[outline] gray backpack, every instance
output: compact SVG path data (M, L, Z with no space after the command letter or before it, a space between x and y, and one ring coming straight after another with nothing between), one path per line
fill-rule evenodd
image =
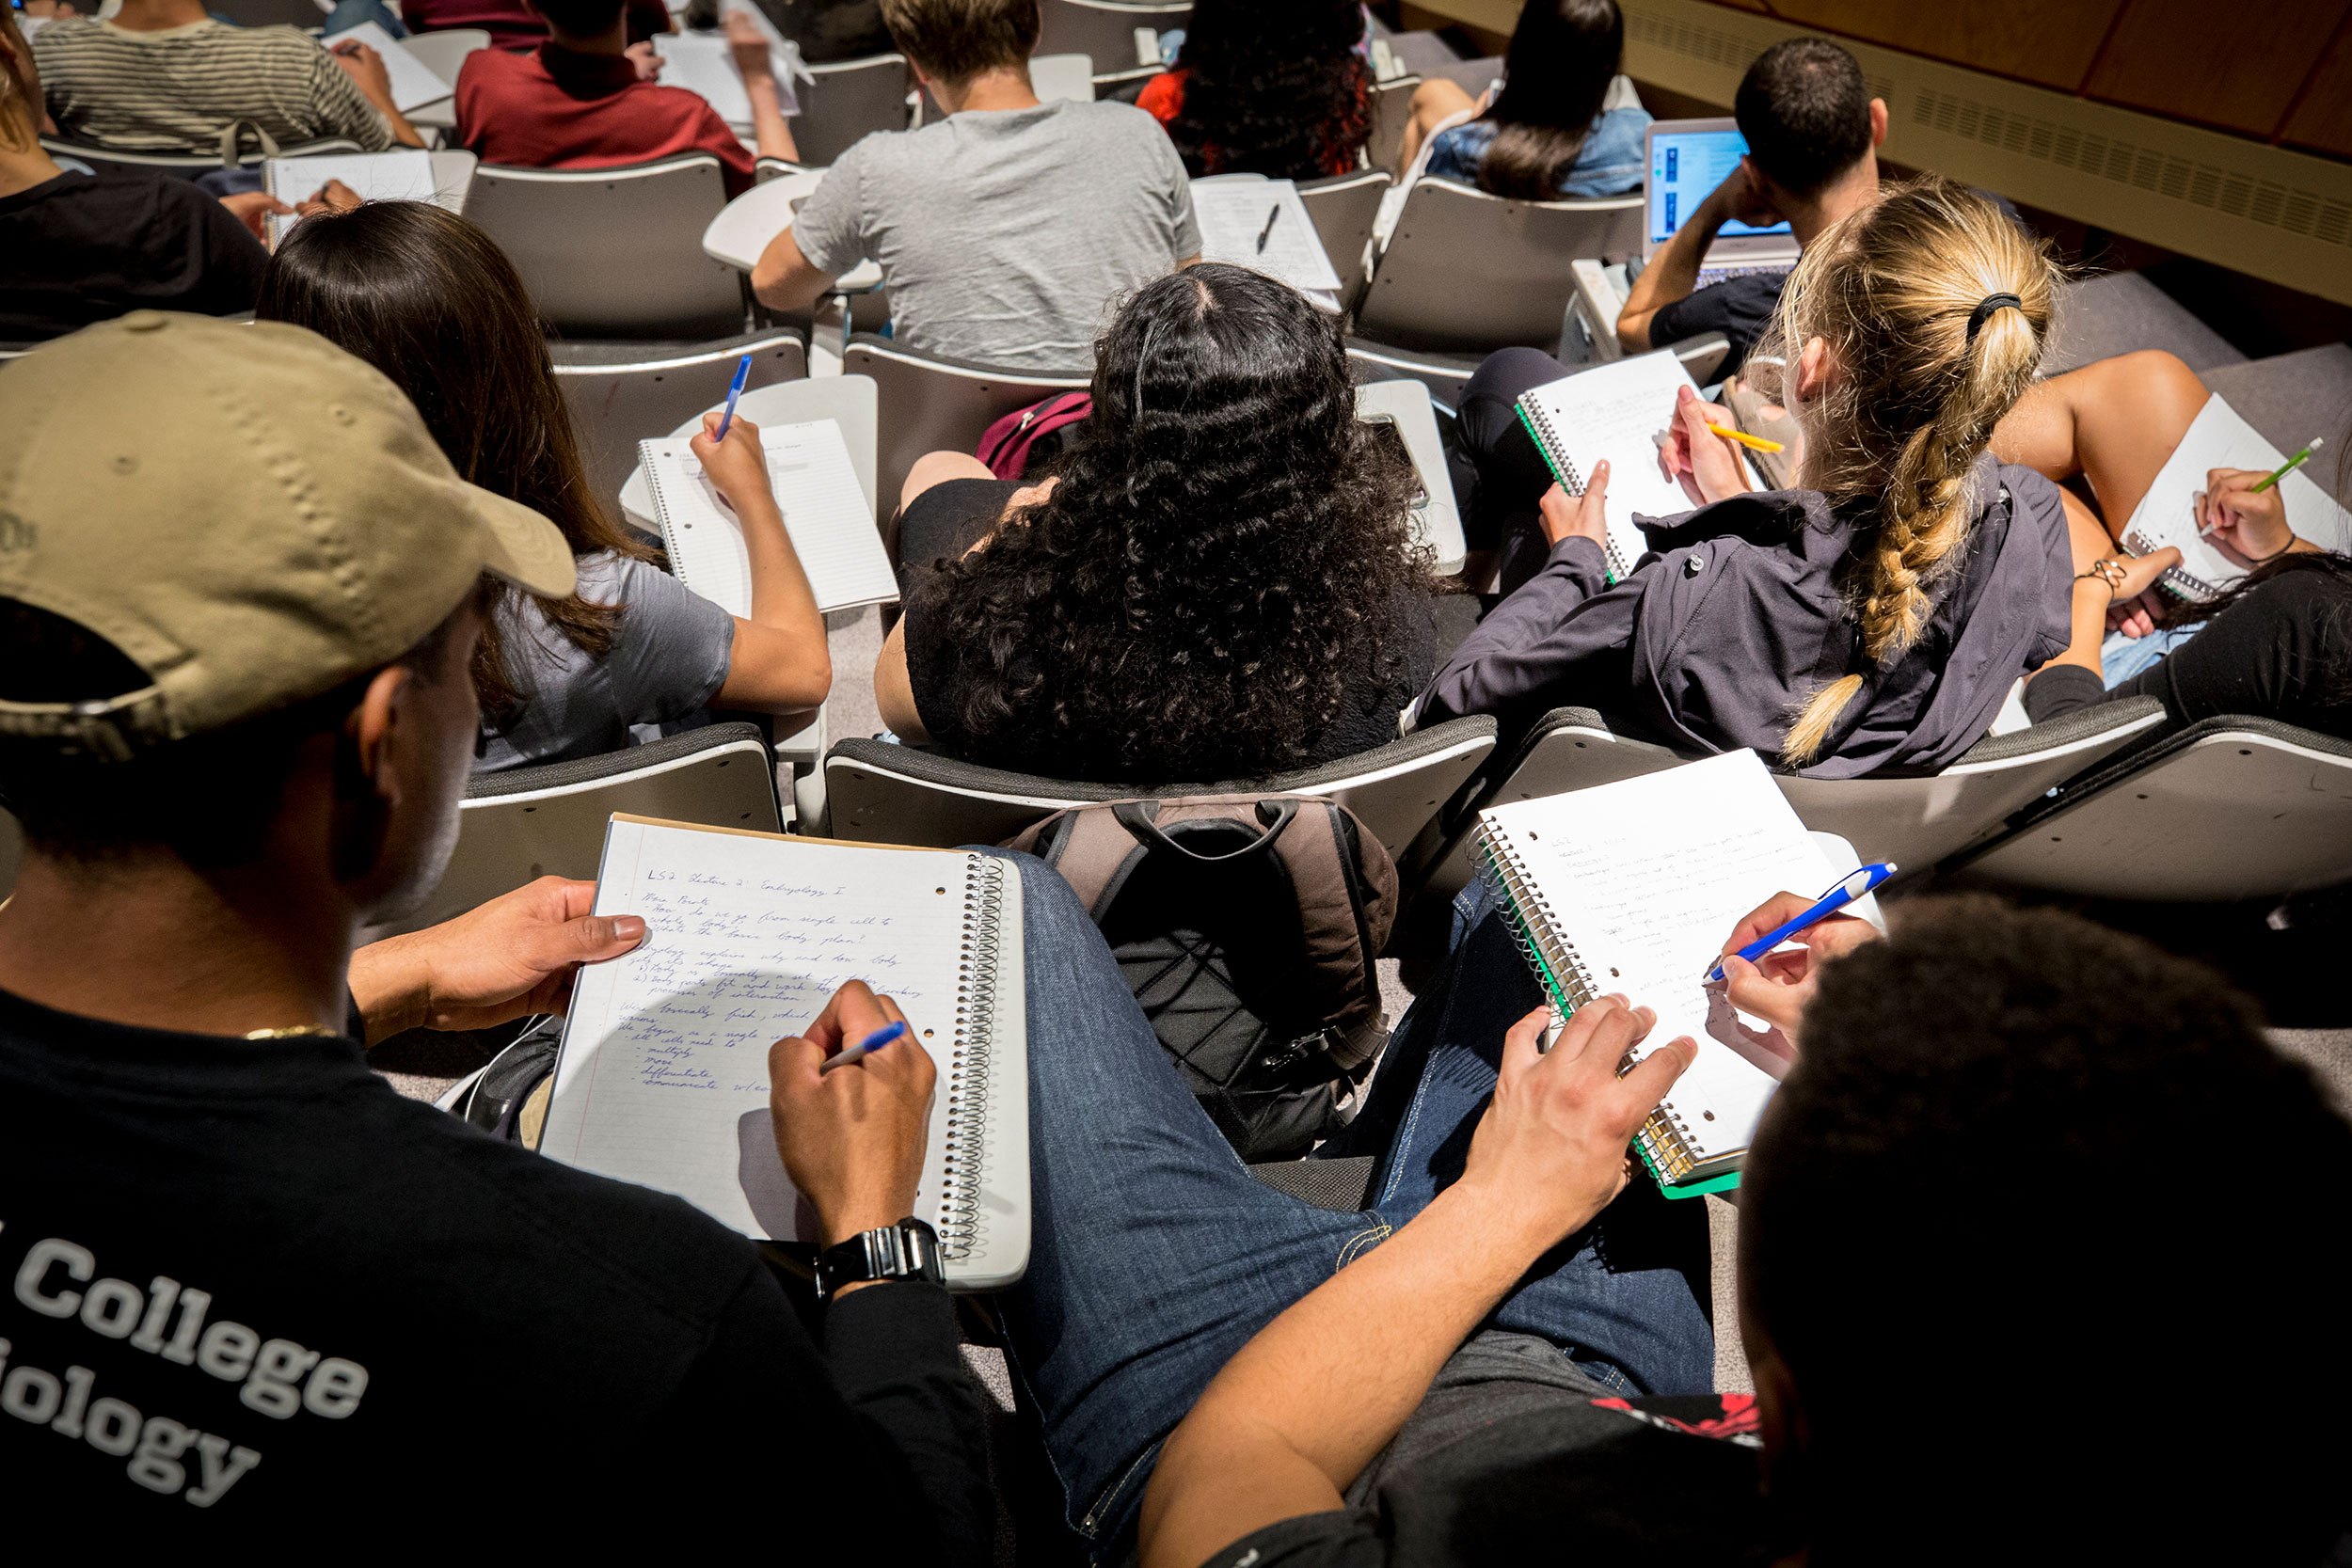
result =
M1236 795L1104 802L1065 809L1035 825L1006 847L1036 854L1067 879L1109 942L1131 990L1185 1083L1245 1161L1297 1158L1335 1128L1337 1102L1366 1074L1387 1038L1375 964L1395 920L1398 880L1388 852L1350 812L1327 799L1297 795Z

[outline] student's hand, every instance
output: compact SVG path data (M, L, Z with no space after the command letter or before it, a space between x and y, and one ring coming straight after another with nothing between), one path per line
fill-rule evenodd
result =
M296 208L289 206L265 191L254 191L222 196L219 200L257 239L266 244L268 240L267 218L271 215L287 215L297 212Z
M326 213L341 213L354 210L362 204L363 198L353 189L338 179L331 179L294 209L305 217Z
M2182 554L2177 548L2166 546L2146 556L2116 558L2123 570L2122 583L2112 589L2106 617L2108 629L2137 640L2152 634L2169 608L2155 586L2163 572L2181 563Z
M659 55L650 40L629 44L623 52L633 67L638 80L651 82L658 79L666 62Z
M1814 900L1784 891L1740 919L1723 949L1726 996L1735 1007L1772 1023L1794 1047L1802 1013L1817 988L1821 964L1880 937L1881 933L1868 920L1842 913L1830 916L1790 938L1799 948L1771 952L1754 963L1737 957L1737 951L1808 910Z
M2207 538L2249 564L2285 551L2296 538L2287 519L2281 489L2278 484L2257 494L2252 487L2267 476L2264 470L2210 469L2207 489L2199 499L2198 514L2200 525L2211 531Z
M930 1053L911 1032L831 1074L820 1071L824 1059L904 1015L888 996L877 997L864 982L852 981L841 987L804 1036L777 1040L769 1054L772 1114L779 1154L796 1188L808 1197L818 1217L822 1244L829 1246L866 1230L894 1224L912 1213L923 1164L935 1071Z
M1702 400L1691 387L1677 387L1677 404L1668 441L1659 451L1663 476L1677 481L1694 505L1705 505L1750 490L1734 445L1713 432L1717 424L1728 426L1733 422L1730 411Z
M416 1026L451 1031L486 1028L514 1019L565 1010L579 966L615 958L635 948L645 938L645 923L637 916L595 916L596 883L547 876L438 926L363 946L352 955L347 982L367 1023L368 1044Z
M1749 159L1743 156L1729 175L1705 200L1714 208L1713 215L1718 226L1725 220L1759 228L1769 228L1783 221L1783 216L1772 204L1756 176Z
M1540 519L1549 545L1554 547L1569 537L1583 537L1606 546L1605 506L1610 467L1605 460L1597 463L1581 498L1569 498L1562 485L1555 483L1539 499Z
M714 438L723 416L715 411L703 415L704 431L690 439L690 446L712 483L739 514L747 503L773 499L758 427L738 412L723 444Z
M1684 1036L1653 1052L1621 1078L1616 1069L1624 1056L1655 1024L1655 1014L1613 994L1586 1004L1567 1021L1549 1053L1538 1053L1538 1040L1552 1016L1543 1007L1519 1020L1505 1037L1495 1095L1478 1124L1458 1187L1484 1197L1523 1223L1537 1249L1547 1249L1583 1226L1619 1193L1629 1180L1629 1140L1696 1054L1696 1042Z
M355 40L346 40L334 46L332 53L334 58L371 102L380 108L391 103L391 91L388 70L380 54L370 45Z
M747 86L755 82L772 80L771 46L767 36L740 9L730 9L723 17L723 29L738 70Z

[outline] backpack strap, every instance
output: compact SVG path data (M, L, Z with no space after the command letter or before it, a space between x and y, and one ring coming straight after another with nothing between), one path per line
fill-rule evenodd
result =
M1090 916L1099 923L1148 849L1115 814L1102 804L1070 808L1054 814L1009 841L1004 847L1037 855L1067 880Z

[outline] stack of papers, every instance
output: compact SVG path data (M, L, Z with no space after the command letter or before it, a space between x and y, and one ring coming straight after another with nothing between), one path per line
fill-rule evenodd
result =
M1334 309L1341 282L1293 181L1246 176L1207 178L1191 183L1191 196L1203 239L1202 259L1251 268L1278 278Z

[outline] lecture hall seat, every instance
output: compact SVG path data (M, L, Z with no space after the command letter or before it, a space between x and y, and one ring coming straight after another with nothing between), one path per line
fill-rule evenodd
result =
M1620 258L1638 249L1644 199L1640 194L1595 200L1532 202L1502 198L1453 181L1424 177L1413 184L1359 311L1357 331L1367 339L1401 347L1474 354L1518 344L1554 350L1574 292L1570 262L1586 258Z

